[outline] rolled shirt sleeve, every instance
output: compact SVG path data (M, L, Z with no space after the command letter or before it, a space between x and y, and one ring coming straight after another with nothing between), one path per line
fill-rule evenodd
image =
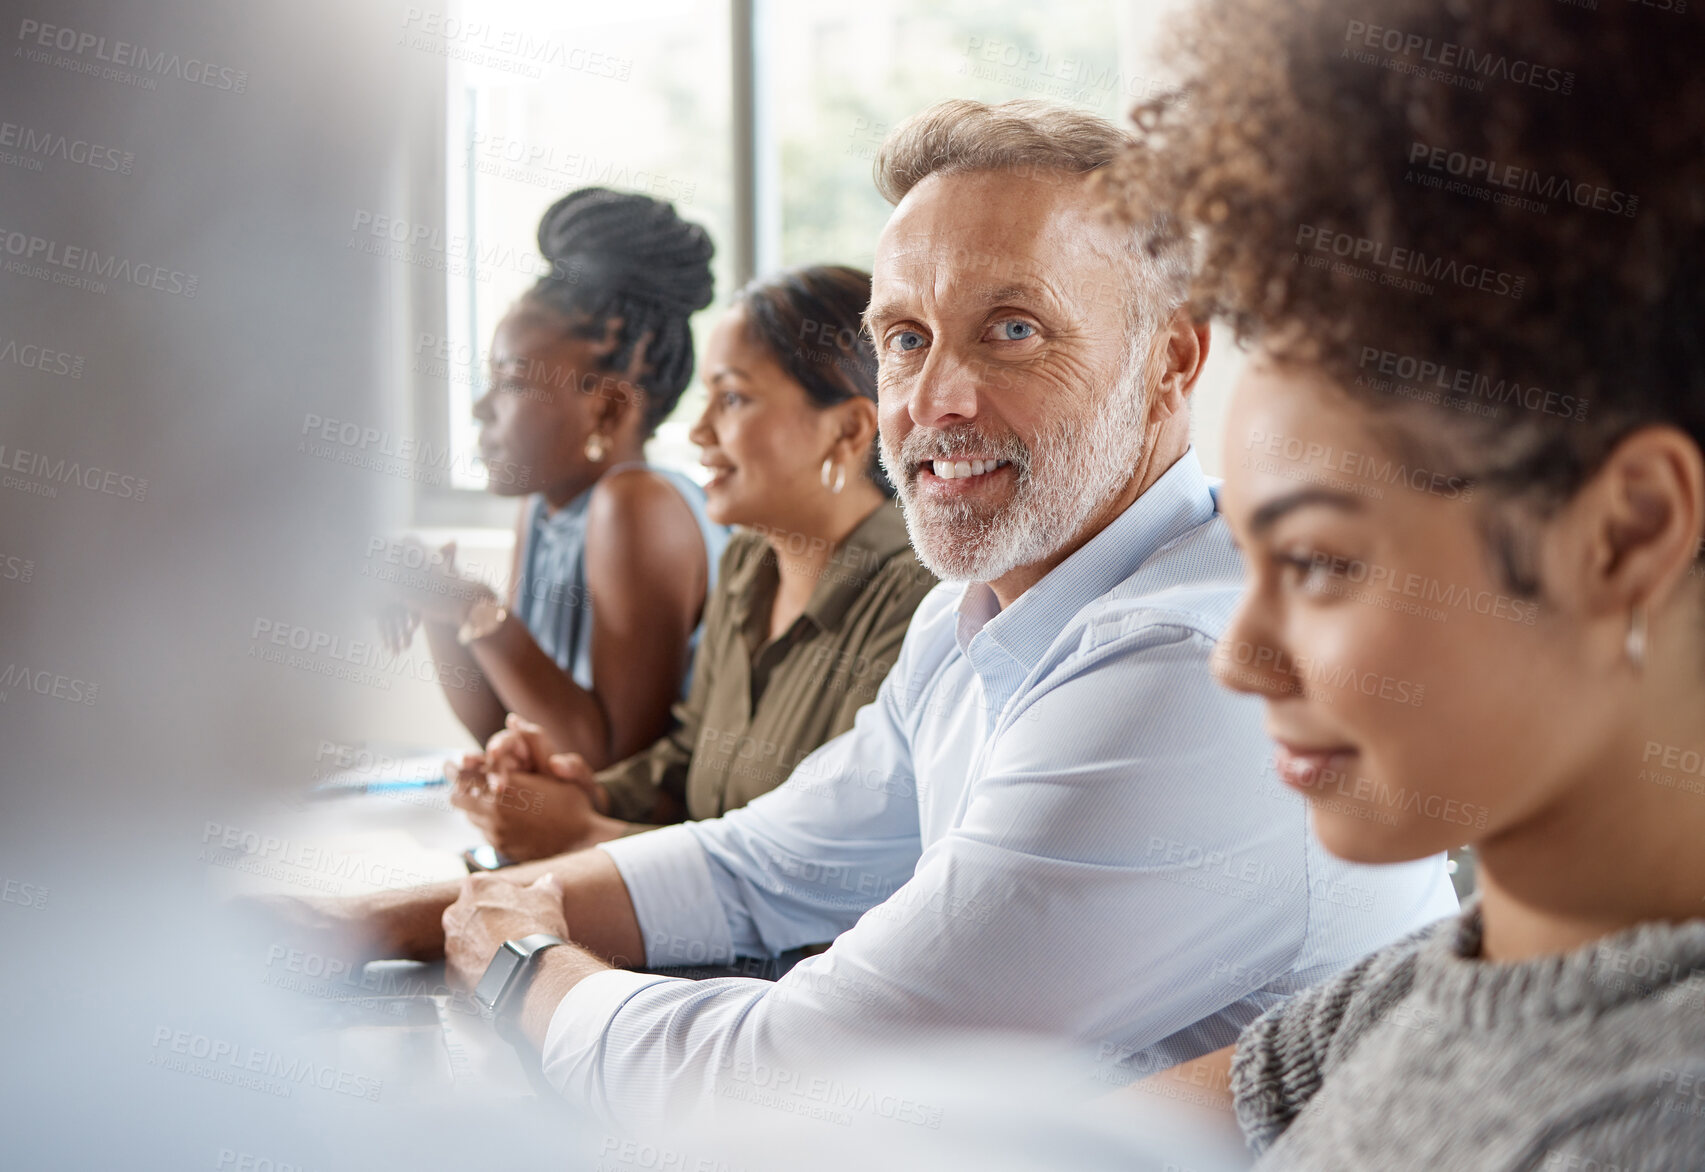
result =
M819 822L807 775L718 823L681 828L666 852L631 839L610 849L640 891L666 888L686 912L654 912L650 895L634 894L647 935L710 913L710 902L687 890L691 838L706 858L733 947L785 945L855 921L825 954L803 961L778 983L734 978L695 982L626 975L574 990L559 1008L545 1062L554 1084L571 1097L601 1104L629 1126L649 1126L708 1105L754 1070L809 1071L869 1044L904 1043L925 1026L1036 1032L1133 1050L1154 1044L1239 998L1240 990L1208 975L1229 961L1281 971L1297 954L1309 891L1295 809L1250 800L1267 746L1241 700L1215 688L1206 668L1212 641L1190 628L1141 623L1081 655L1003 714L961 820L908 866L906 796L842 781L832 789L853 820L848 827ZM861 714L854 731L822 750L827 767L888 766L880 751L901 715L889 697ZM909 874L909 879L862 917L845 876ZM1245 892L1201 880L1204 857L1240 859L1238 873L1266 876ZM802 883L796 870L811 859L837 871L835 881ZM1143 720L1144 737L1129 735L1133 716ZM915 850L917 814L912 810L909 842Z
M788 949L835 938L912 876L922 848L904 712L894 680L902 677L896 670L873 703L860 710L852 729L808 755L782 787L720 817L603 844L621 873L633 902L652 967L726 962L736 956L775 956Z
M687 824L666 827L606 844L626 885L645 944L648 967L728 964L738 955L728 926L730 913L719 896L723 889L714 884L708 859Z

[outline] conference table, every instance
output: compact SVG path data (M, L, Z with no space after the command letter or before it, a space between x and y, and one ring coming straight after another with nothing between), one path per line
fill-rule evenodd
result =
M480 835L448 801L448 785L415 785L417 777L431 774L444 756L387 758L383 768L318 779L228 820L209 819L201 832L209 892L218 900L245 895L354 896L466 876L462 851L480 844ZM534 1096L539 1086L511 1046L497 1035L467 991L448 987L442 963L383 961L362 965L281 939L268 942L257 962L270 1007L294 1022L302 1044L349 1069L371 1072L392 1093L459 1100Z
M293 1024L292 1054L382 1085L377 1102L486 1112L505 1100L518 1109L561 1109L539 1075L537 1056L525 1060L495 1032L467 991L447 987L442 964L390 961L359 966L279 938L253 959L271 1012ZM384 775L347 776L338 796L316 795L310 784L272 798L264 807L228 822L210 820L202 832L209 887L219 898L239 894L356 895L467 875L461 852L480 843L478 832L448 802L449 787L399 784L422 765L399 763ZM925 1070L922 1084L961 1124L941 1133L904 1134L904 1147L953 1143L955 1159L981 1149L985 1158L1005 1149L997 1126L1031 1111L1040 1136L1053 1136L1058 1149L1144 1153L1151 1133L1171 1136L1195 1154L1189 1166L1206 1170L1247 1168L1247 1153L1230 1119L1158 1095L1100 1094L1039 1109L1031 1099L1035 1090L1007 1080L981 1085L979 1064L946 1079ZM731 1136L775 1135L774 1150L826 1141L847 1144L851 1167L893 1161L895 1138L869 1122L870 1135L731 1100L722 1108ZM870 1143L884 1158L865 1161L850 1156ZM1139 1159L1105 1166L1162 1167ZM611 1132L598 1132L604 1143L627 1142ZM878 1081L894 1076L886 1069L867 1074ZM1076 1166L1101 1166L1089 1157Z

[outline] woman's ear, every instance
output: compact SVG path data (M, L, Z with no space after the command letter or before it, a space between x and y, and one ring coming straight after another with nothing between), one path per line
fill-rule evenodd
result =
M615 353L620 344L624 318L613 316L604 320L603 334L589 341L589 349L594 358L605 359ZM635 342L632 354L624 369L615 373L629 383L635 383L650 369L646 355L653 334L647 332Z
M878 408L873 400L855 395L830 409L837 415L838 431L834 444L837 453L843 452L861 457L863 453L868 453L876 437L878 428ZM862 463L855 463L855 467L862 467Z
M612 373L605 379L600 379L592 395L588 422L590 429L611 437L644 417L647 396L646 391L629 377Z
M621 372L624 382L635 387L643 375L651 369L646 354L653 335L648 332L635 342L632 354L626 368Z
M1705 527L1705 457L1690 436L1673 426L1644 427L1621 440L1569 508L1581 539L1582 600L1590 614L1627 615L1639 606L1654 611L1662 607L1686 579L1700 552L1702 531Z
M590 330L586 331L589 351L596 357L605 358L617 350L620 340L620 333L625 320L617 315L604 319L602 333L598 334ZM581 321L587 321L586 315L581 315Z
M607 435L614 434L631 420L643 417L646 393L639 381L650 368L646 356L651 334L647 333L638 340L623 370L608 370L606 377L597 381L596 402L591 405L589 425L592 429ZM599 360L605 360L618 349L624 318L613 316L604 320L604 334L590 343L590 353Z

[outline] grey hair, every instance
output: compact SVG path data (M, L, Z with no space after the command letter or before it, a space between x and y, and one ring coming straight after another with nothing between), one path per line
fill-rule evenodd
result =
M1007 171L1029 176L1054 173L1085 174L1102 169L1135 145L1135 136L1095 113L1035 99L1016 99L993 105L969 99L949 99L930 107L895 127L880 146L873 166L876 188L889 203L896 206L918 183L933 174ZM1132 296L1127 308L1131 329L1138 336L1151 332L1186 300L1191 274L1189 246L1170 232L1164 215L1135 225L1130 243Z

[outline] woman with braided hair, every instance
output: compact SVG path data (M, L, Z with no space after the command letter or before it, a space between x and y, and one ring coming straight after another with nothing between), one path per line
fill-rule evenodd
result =
M702 364L707 403L690 434L713 477L706 486L708 513L742 529L728 543L707 608L688 693L668 734L624 761L597 770L572 752L558 754L539 729L518 718L481 753L462 758L451 800L505 858L524 862L591 846L659 824L716 817L780 786L816 748L851 728L858 710L872 702L897 655L915 609L937 582L912 552L902 512L877 458L877 358L861 317L870 300L871 276L851 267L828 265L790 270L745 286L706 338Z
M705 516L703 492L685 476L646 465L642 446L679 400L694 368L689 316L712 300L712 245L703 228L681 219L670 205L642 196L593 187L574 191L549 208L538 227L538 244L550 268L497 325L490 357L491 385L473 408L491 492L522 497L509 599L459 575L450 548L438 562L439 581L398 599L423 623L442 678L480 680L475 689L446 687L446 697L465 727L482 744L517 713L597 766L629 756L667 731L671 704L683 694L692 647L728 532Z

